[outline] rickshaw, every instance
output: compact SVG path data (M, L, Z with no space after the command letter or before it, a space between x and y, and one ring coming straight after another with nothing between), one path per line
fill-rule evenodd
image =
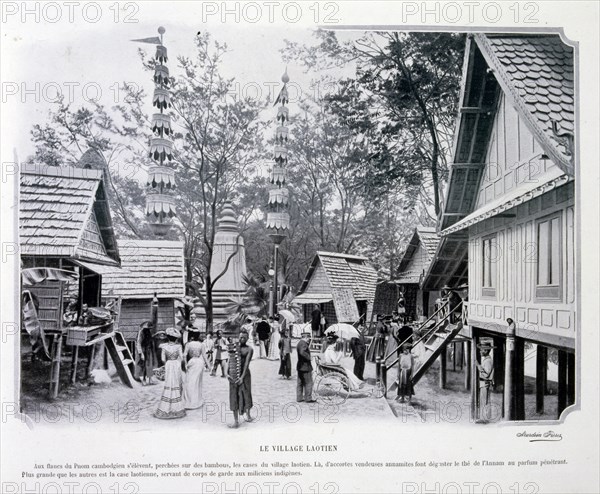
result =
M320 403L326 406L343 404L348 398L352 392L350 389L350 383L347 375L347 371L343 366L326 364L322 362L319 356L315 356L316 369L313 372L313 390L316 400ZM369 397L375 396L377 398L384 397L385 388L379 377L374 385L367 388L361 388L359 392Z

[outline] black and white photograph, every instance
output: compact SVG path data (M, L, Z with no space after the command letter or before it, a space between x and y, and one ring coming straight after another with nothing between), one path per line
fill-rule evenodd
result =
M373 12L361 2L182 2L3 2L2 7L2 426L11 441L2 447L3 492L596 492L598 449L598 409L597 316L598 282L598 62L586 63L598 49L598 4L581 2L373 2Z

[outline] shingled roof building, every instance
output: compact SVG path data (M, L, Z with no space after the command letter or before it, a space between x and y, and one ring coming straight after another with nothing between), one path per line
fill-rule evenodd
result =
M425 279L429 287L454 286L468 280L468 317L464 335L471 338L472 371L476 379L477 344L482 338L491 337L494 343L495 382L504 388L503 409L505 418L515 420L546 417L557 418L568 405L575 402L575 351L578 329L576 314L578 257L575 230L574 172L575 168L574 129L575 116L574 51L556 35L498 35L476 34L468 37L458 121L446 200L439 226L441 241ZM557 395L548 396L548 354L556 356L558 371ZM525 395L525 360L535 362L536 396ZM473 385L473 411L477 411L481 403ZM533 406L525 406L530 398Z
M185 293L184 246L182 241L148 240L126 240L120 242L121 269L106 269L103 275L102 296L106 299L120 299L121 303L119 319L117 323L118 329L128 341L135 340L142 323L150 319L152 301L155 293L159 302L158 311L158 331L175 325L175 304L177 299L182 299Z
M77 292L79 304L100 306L101 288L101 273L109 266L116 267L120 265L119 253L112 225L112 221L102 178L102 171L68 167L37 166L24 164L21 169L20 180L20 207L19 222L20 250L23 269L32 268L60 269L73 272L72 282L51 275L32 283L28 289L38 298L40 305L39 320L44 330L55 330L61 328L63 307L66 302L68 283L73 285L68 293Z
M294 302L304 306L304 321L309 321L311 312L315 305L319 305L326 320L327 326L340 322L354 323L361 317L366 321L370 317L374 299L377 280L377 273L365 257L330 252L318 251L314 258L300 289L299 295L295 297Z
M425 274L434 259L439 242L439 237L434 227L428 227L418 226L415 230L402 256L394 283L399 286L403 294L405 302L406 316L410 319L416 320L423 316L428 316L430 312L430 306L440 294L437 290L432 293L421 289Z

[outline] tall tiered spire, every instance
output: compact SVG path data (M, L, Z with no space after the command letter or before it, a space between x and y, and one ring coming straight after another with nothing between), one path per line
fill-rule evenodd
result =
M289 110L287 106L289 99L287 87L289 80L287 69L282 77L283 86L275 102L278 107L276 117L277 125L275 136L274 157L274 164L270 176L272 187L269 191L267 221L267 228L274 244L273 265L274 269L273 282L273 301L270 310L271 315L277 313L277 307L279 295L278 284L279 269L278 264L278 248L288 234L290 221L289 210L289 191L286 187L286 169L288 158L288 134Z
M275 245L279 245L285 237L289 228L289 190L285 187L286 181L286 168L288 157L287 142L288 144L288 132L289 110L286 105L289 101L287 86L289 79L287 68L282 77L283 87L276 100L275 105L279 104L276 116L276 120L278 124L275 135L274 160L274 165L271 171L270 180L272 187L269 192L267 222L267 227Z
M172 133L170 115L163 112L171 106L169 87L170 83L169 72L167 65L167 49L163 44L164 27L158 27L160 38L149 38L135 41L157 44L155 58L156 62L154 77L155 86L153 98L153 106L157 108L159 112L152 115L151 128L154 134L150 142L149 156L157 163L149 168L147 184L150 188L146 200L146 212L151 228L156 235L163 236L167 234L171 226L169 219L176 215L174 198L167 193L175 186L175 174L169 163L173 160L172 143L169 137Z

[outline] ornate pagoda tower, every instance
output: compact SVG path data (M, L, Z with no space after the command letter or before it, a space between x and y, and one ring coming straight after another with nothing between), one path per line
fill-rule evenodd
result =
M247 273L244 240L240 232L239 225L231 202L226 201L219 215L214 241L213 256L211 261L210 272L213 281L223 273L221 277L214 284L212 293L213 309L213 326L215 330L229 319L231 316L226 307L231 304L231 300L241 299L245 293L244 277ZM199 314L205 315L203 307Z
M276 119L278 125L276 129L274 153L274 164L270 176L271 189L269 191L267 221L267 228L274 245L273 262L273 303L271 310L272 314L277 314L278 294L278 277L279 273L278 258L279 247L287 235L290 223L289 208L289 191L286 186L286 169L288 158L288 151L287 147L288 139L289 108L285 105L289 104L287 85L290 80L286 70L282 77L283 86L276 100L274 105L279 105L277 110Z
M159 112L152 115L151 128L154 134L150 141L149 156L155 161L155 165L149 167L147 184L150 188L146 200L146 214L149 218L149 223L155 235L163 237L168 233L172 225L170 220L176 215L175 200L168 192L175 187L175 173L170 163L173 159L171 135L172 131L170 115L165 112L171 105L169 88L170 84L169 71L166 65L167 59L167 49L163 44L163 35L166 29L162 26L157 29L161 37L138 39L133 41L147 43L156 44L154 83L153 105Z

